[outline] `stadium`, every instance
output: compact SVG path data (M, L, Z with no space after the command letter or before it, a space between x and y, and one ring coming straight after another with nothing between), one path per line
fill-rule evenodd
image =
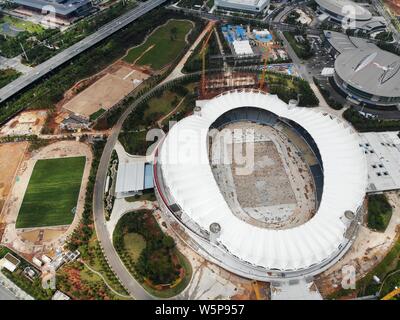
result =
M225 9L233 11L238 11L242 12L243 11L251 13L261 13L266 9L270 2L269 0L243 0L239 1L237 0L216 0L215 5L219 8Z
M348 250L355 238L362 215L367 179L367 168L364 155L359 146L359 136L351 127L331 115L285 103L276 96L252 89L228 91L210 100L198 101L194 114L175 124L157 148L154 163L154 181L156 193L163 215L181 238L207 259L232 272L247 278L278 283L283 280L296 280L313 276L330 267ZM246 148L246 161L225 161L233 155L231 150ZM225 140L226 136L234 138Z

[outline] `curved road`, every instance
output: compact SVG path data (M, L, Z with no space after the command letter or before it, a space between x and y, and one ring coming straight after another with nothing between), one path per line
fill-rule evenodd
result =
M106 226L106 222L104 212L104 197L105 183L112 152L116 143L124 121L140 101L156 88L156 87L137 100L125 110L123 114L113 128L104 148L100 161L95 182L93 198L93 211L95 227L97 236L109 265L121 283L132 297L139 300L151 300L155 298L147 292L134 278L127 269L121 260L112 243L112 236L110 236Z
M104 212L104 197L105 183L112 152L113 151L124 122L129 115L139 103L148 97L156 90L175 81L177 79L193 75L193 74L178 77L167 82L162 82L140 97L132 104L127 108L114 126L108 138L102 154L97 172L93 196L93 211L96 234L103 250L105 257L114 273L131 296L138 300L151 300L156 298L148 293L134 278L121 260L112 243L112 235L110 235L106 226L106 222Z
M178 79L200 73L196 72L188 75L183 75L181 71L184 64L190 56L192 52L204 37L206 33L203 31L168 77L159 84L140 97L132 104L127 108L112 129L103 151L98 168L94 189L93 200L93 211L95 227L97 236L103 250L105 257L114 273L131 296L136 299L141 300L151 300L156 298L148 293L134 278L121 260L112 243L112 235L110 235L106 226L106 222L104 212L104 192L109 162L123 124L126 119L133 110L141 101L149 96L156 90L173 82Z

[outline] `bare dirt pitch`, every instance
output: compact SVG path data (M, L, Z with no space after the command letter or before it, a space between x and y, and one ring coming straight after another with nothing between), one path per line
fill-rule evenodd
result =
M283 229L292 228L308 221L316 212L316 200L314 182L310 170L301 153L286 135L272 127L246 122L239 122L225 126L224 131L219 132L214 138L211 148L211 154L213 173L223 195L234 214L239 218L247 223L261 227L275 229ZM253 155L253 160L250 160L251 170L247 172L239 169L243 168L243 165L234 161L232 154L237 148L243 150L243 155L250 151ZM241 135L236 135L230 144L222 138L223 132L233 132L240 129ZM227 153L231 163L220 163L218 157L224 158ZM247 150L246 144L251 141L254 146Z
M12 187L15 177L16 171L19 165L23 158L28 145L28 142L21 142L19 143L12 143L0 144L0 213ZM0 217L0 223L1 221L1 215Z
M142 82L150 76L133 67L127 65L119 64L107 69L104 75L80 93L63 105L63 109L86 117L89 117L101 109L108 110L121 100Z

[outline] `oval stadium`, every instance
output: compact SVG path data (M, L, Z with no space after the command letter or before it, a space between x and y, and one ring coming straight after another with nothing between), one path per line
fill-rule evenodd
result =
M174 125L158 147L153 167L156 192L163 214L184 241L209 260L234 273L249 278L264 281L295 279L316 275L335 263L349 248L354 240L359 223L367 184L367 168L364 155L359 146L359 136L351 127L331 115L287 104L274 95L251 89L226 92L210 100L200 101L193 114ZM242 161L237 161L238 150L242 151Z

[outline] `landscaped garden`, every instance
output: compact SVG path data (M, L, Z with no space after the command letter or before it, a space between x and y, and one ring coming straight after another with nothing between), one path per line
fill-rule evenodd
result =
M343 114L344 119L348 121L360 132L367 132L374 131L378 132L389 131L400 131L400 120L387 120L373 119L362 116L358 111L353 108L348 108Z
M20 76L20 73L13 69L10 68L6 69L0 70L0 88L4 87L6 85L14 80Z
M122 260L132 274L151 294L162 298L166 298L174 296L180 293L188 284L191 278L192 270L189 262L178 250L175 246L174 240L169 236L165 235L159 226L151 211L141 210L125 214L118 223L114 231L113 238L114 245Z
M165 131L169 130L170 121L178 121L191 112L195 105L195 100L197 96L197 80L194 82L190 82L186 84L177 85L171 88L163 90L159 90L153 97L137 106L124 123L122 131L119 136L119 140L127 152L134 155L145 155L148 148L156 141L147 141L146 138L148 129L159 127Z
M304 41L299 43L295 38L292 32L284 31L283 33L288 42L295 52L297 56L301 59L308 59L313 56L313 54L311 46L308 40L305 35L303 35Z
M392 207L388 201L386 196L383 194L379 194L375 195L370 195L368 198L368 227L374 230L384 232L389 224L392 214Z

